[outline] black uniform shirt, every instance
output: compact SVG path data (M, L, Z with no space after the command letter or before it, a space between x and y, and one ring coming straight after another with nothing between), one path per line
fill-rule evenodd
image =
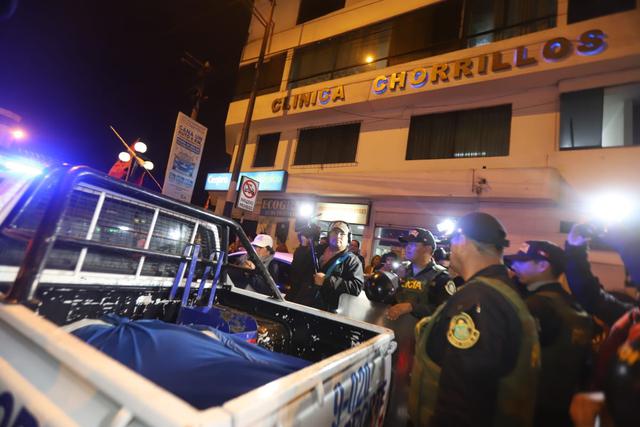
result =
M542 291L551 291L560 295L566 300L568 305L574 306L575 302L572 299L570 295L565 292L560 283L556 282L552 282L541 286L534 291L528 291L525 301L529 310L538 323L538 331L541 348L552 344L556 339L562 327L562 319L553 306L549 304L548 298L537 294Z
M414 275L413 265L408 266L406 275L396 299L399 302L409 302L412 306L412 313L415 317L420 318L431 315L439 305L445 302L449 297L455 293L457 284L450 276L447 270L438 271L434 278L432 271L436 268L436 263L432 260L420 271ZM419 286L421 289L410 289L405 287L409 285L411 287Z
M431 419L430 426L491 426L496 406L499 380L513 370L517 360L522 330L518 316L514 308L499 292L488 286L473 280L479 276L498 279L514 288L504 265L493 265L478 272L447 301L439 318L434 325L424 350L432 360L441 367L438 398L434 415ZM463 312L468 313L480 334L476 343L468 349L461 349L454 346L447 339L451 318Z

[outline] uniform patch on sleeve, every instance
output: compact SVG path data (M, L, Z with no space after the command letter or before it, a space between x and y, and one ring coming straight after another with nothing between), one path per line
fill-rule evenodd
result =
M445 284L445 289L446 291L449 295L453 295L456 291L456 286L454 282L455 281L450 280Z
M447 336L448 341L455 347L461 349L468 349L475 345L479 339L480 333L476 328L472 318L465 312L456 315L451 319Z

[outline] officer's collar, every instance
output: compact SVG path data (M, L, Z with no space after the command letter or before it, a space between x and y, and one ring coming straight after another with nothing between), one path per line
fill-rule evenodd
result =
M412 277L418 276L419 275L425 271L432 269L436 263L435 262L432 258L426 266L417 273L414 273L414 269L413 268L414 264L412 262L410 265L410 269Z
M558 284L559 285L560 284L556 281L550 280L552 281L540 281L536 282L526 285L526 290L531 293L536 292L542 288L543 287L550 285L554 285Z

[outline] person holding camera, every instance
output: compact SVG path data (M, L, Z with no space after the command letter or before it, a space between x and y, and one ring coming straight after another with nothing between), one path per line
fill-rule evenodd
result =
M294 250L289 277L289 283L285 298L289 301L309 306L313 306L317 291L317 287L314 284L313 277L317 269L316 249L315 244L320 236L320 228L314 225L309 225L298 232L299 246Z
M404 278L396 295L397 303L390 307L386 314L388 319L395 320L404 315L410 313L416 317L420 318L431 315L436 308L456 292L457 287L445 268L435 263L432 256L436 246L435 238L430 231L422 228L416 228L409 231L407 235L399 238L400 242L405 245L405 256L411 263L406 270Z
M571 229L565 244L565 251L567 256L566 277L572 293L579 303L591 314L599 318L609 326L613 325L621 316L638 304L623 302L605 290L597 277L592 274L588 257L589 242L598 235L603 239L619 253L629 274L630 285L640 289L640 236L640 230L625 230L621 227L614 227L610 232L605 233L592 224L575 224ZM633 283L633 276L636 276L637 283Z
M596 425L596 417L600 417L606 423L610 418L617 427L636 426L640 425L640 410L636 405L640 400L640 311L637 300L633 303L623 302L605 290L597 278L593 275L588 258L588 249L590 241L597 237L612 248L620 255L627 273L628 284L640 290L640 224L618 224L606 230L593 224L575 224L569 233L565 246L567 261L566 275L569 286L572 292L588 311L611 327L609 335L600 348L593 381L595 392L575 394L571 403L570 411L574 424L579 427Z
M351 236L349 225L343 221L335 221L329 226L328 245L312 246L315 238L319 237L320 229L315 233L303 232L300 236L308 242L295 251L290 274L292 284L292 290L286 300L328 311L333 311L337 310L340 294L345 293L357 296L364 286L364 276L362 264L355 254L348 250ZM316 253L321 254L319 258L314 257Z
M585 382L587 375L587 366L591 358L591 343L594 333L594 325L591 317L562 287L558 280L565 268L565 254L561 248L549 241L527 241L516 254L505 256L505 262L515 273L525 293L525 302L531 313L538 322L542 362L534 420L534 426L564 426L571 425L569 407L573 395Z

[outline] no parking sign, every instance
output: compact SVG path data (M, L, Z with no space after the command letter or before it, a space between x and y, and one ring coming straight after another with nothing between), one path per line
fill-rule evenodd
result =
M245 210L253 212L255 205L258 193L259 185L259 181L246 177L247 176L242 176L240 183L237 200L236 201L236 207Z

